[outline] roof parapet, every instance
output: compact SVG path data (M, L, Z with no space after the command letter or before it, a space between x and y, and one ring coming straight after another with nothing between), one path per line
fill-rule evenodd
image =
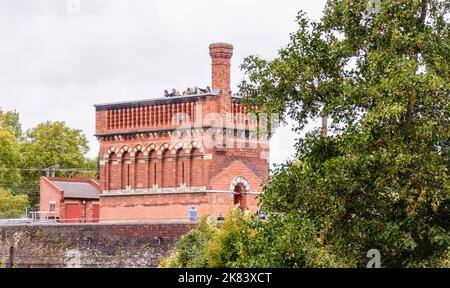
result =
M150 99L136 100L129 101L113 102L109 103L95 104L94 107L98 110L112 108L137 107L149 105L162 104L169 102L176 102L200 97L217 96L221 95L222 91L219 89L215 89L211 92L202 94L186 95L170 97L162 97Z

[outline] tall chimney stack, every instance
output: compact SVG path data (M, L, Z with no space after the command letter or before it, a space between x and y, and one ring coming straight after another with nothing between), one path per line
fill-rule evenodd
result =
M229 94L230 88L230 70L231 62L230 60L233 54L233 45L226 43L212 43L209 47L209 52L212 59L212 89L221 89L223 93Z

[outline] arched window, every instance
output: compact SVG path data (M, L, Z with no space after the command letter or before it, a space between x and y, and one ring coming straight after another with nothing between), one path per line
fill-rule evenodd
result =
M185 183L185 178L184 180L185 174L185 169L183 159L184 154L182 148L181 148L177 150L175 160L175 186L178 187Z
M117 160L117 154L113 152L109 155L108 168L108 177L107 190L116 190L120 189L121 184L120 181L120 172L121 166L119 162Z
M152 188L157 184L157 180L156 161L156 152L155 150L151 150L149 153L148 165L148 188Z
M142 189L146 187L147 186L146 163L144 153L141 151L137 151L135 155L135 171L134 188L138 189Z
M122 174L121 189L128 189L130 186L130 176L131 172L130 168L131 164L130 154L127 152L123 152L122 157L122 164L121 162L122 170Z
M171 179L173 178L170 167L169 158L170 153L169 149L165 149L162 153L161 166L161 187L170 187Z
M191 151L190 157L189 182L191 187L195 187L202 186L203 182L202 180L203 176L203 170L200 150L197 148L193 148Z

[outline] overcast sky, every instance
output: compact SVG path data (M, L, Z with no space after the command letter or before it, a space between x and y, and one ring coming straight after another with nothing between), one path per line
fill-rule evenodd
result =
M326 0L292 0L288 1L238 0L193 0L189 1L111 0L0 0L0 107L4 110L14 110L19 111L22 125L26 130L45 120L66 122L68 126L83 130L90 143L91 150L88 155L93 158L98 152L98 142L95 137L95 115L94 104L117 101L157 98L162 96L162 90L174 87L181 91L188 86L210 86L210 57L208 53L208 45L213 42L226 42L234 44L234 55L232 59L232 86L233 92L243 76L239 68L244 57L254 54L270 59L276 56L276 52L288 42L290 33L296 31L295 18L298 10L304 10L311 19L320 19ZM271 163L284 162L293 152L293 145L297 136L285 126L272 138Z

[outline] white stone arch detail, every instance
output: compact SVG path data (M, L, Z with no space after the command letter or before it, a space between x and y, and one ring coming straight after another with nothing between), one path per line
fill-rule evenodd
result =
M146 157L148 157L151 151L156 151L156 153L159 149L158 145L157 145L153 143L150 144L146 146L148 147L145 148L144 155Z
M122 158L124 152L126 152L130 153L130 156L131 158L131 150L129 146L127 145L126 145L121 148L120 149L117 155L117 158L120 159Z
M166 150L167 148L170 152L170 145L169 143L166 143L162 144L159 148L157 152L157 155L162 155L162 152Z
M110 156L113 152L116 152L117 148L114 146L109 147L105 152L104 155L104 160L109 160Z
M135 158L136 153L140 151L141 152L145 151L144 150L144 146L141 144L137 144L132 150L130 154L130 155L131 158Z
M173 155L175 155L179 149L182 149L184 145L183 144L182 142L179 142L173 146L170 153Z
M230 185L230 191L233 192L234 192L236 186L240 184L244 187L245 191L243 192L249 192L251 187L249 181L243 176L235 176Z
M200 142L194 141L192 142L190 142L185 148L185 152L186 154L190 154L193 149L196 148L200 151L201 154L204 154L204 149Z

